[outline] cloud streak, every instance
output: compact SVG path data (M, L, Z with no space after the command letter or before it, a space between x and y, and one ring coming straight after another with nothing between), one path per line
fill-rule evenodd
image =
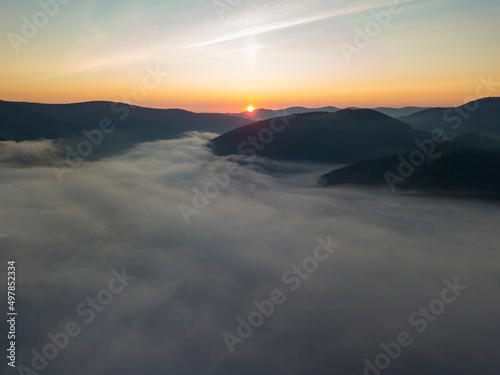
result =
M194 47L204 47L237 40L239 39L261 35L272 32L304 25L348 15L383 7L391 2L383 3L375 6L371 3L364 3L357 5L350 5L345 7L332 10L325 10L316 14L303 17L301 14L306 13L308 9L302 9L294 14L290 14L286 17L287 21L271 23L255 27L250 27L211 39L195 44ZM402 4L411 2L414 0L407 0L399 2ZM273 13L279 14L279 10ZM238 24L235 20L234 24Z

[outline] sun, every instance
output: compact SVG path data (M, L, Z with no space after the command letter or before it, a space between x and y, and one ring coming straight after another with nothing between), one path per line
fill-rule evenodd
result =
M250 112L254 112L255 108L254 107L250 105L250 106L247 107L247 111Z

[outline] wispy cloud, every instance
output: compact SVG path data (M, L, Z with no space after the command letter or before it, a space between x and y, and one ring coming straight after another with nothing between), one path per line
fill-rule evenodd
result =
M361 5L346 9L336 10L332 12L319 14L313 16L305 17L290 21L266 25L253 28L249 28L215 38L196 44L196 47L213 45L235 40L246 37L253 36L297 26L324 20L369 9L373 7L367 5Z
M287 21L268 23L268 24L255 27L246 28L201 42L194 45L196 47L209 46L232 41L247 37L255 36L271 32L308 24L347 15L378 8L388 5L388 2L374 6L372 2L365 2L357 5L350 5L345 7L332 10L324 11L311 15L303 17L298 14L289 16ZM414 0L405 0L399 2L402 4L411 2ZM303 11L303 7L296 10L299 11Z

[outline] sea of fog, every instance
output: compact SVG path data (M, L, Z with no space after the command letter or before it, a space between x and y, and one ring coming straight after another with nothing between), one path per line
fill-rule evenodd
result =
M284 374L352 374L499 375L500 367L499 287L500 283L499 205L486 202L396 195L382 190L316 187L317 176L331 170L334 166L214 157L205 145L211 134L190 133L178 139L141 144L121 155L82 164L64 173L62 183L42 159L55 146L52 142L4 142L0 148L0 242L1 279L5 285L8 259L17 261L17 369L11 369L10 374L146 375L169 374L267 375ZM224 188L214 189L214 176L220 176ZM6 301L6 285L0 288L1 301ZM233 172L229 181L223 179L228 168ZM199 197L206 190L211 197Z

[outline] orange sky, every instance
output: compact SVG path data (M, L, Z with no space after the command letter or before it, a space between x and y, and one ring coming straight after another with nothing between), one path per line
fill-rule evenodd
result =
M206 1L126 1L102 3L92 0L58 5L45 23L38 4L5 3L2 12L0 51L2 66L0 73L0 98L6 100L60 103L94 100L120 101L159 108L182 108L195 111L240 112L251 104L258 108L282 108L296 105L314 107L331 105L340 107L417 106L440 106L461 104L473 97L481 77L493 76L500 83L499 15L500 6L497 1L472 2L463 0L443 1L404 0L397 7L389 8L389 1L294 1L243 2L239 5L218 9ZM366 46L355 42L359 31L372 32ZM27 34L26 20L39 23L34 36ZM346 54L346 48L354 48L356 53Z

